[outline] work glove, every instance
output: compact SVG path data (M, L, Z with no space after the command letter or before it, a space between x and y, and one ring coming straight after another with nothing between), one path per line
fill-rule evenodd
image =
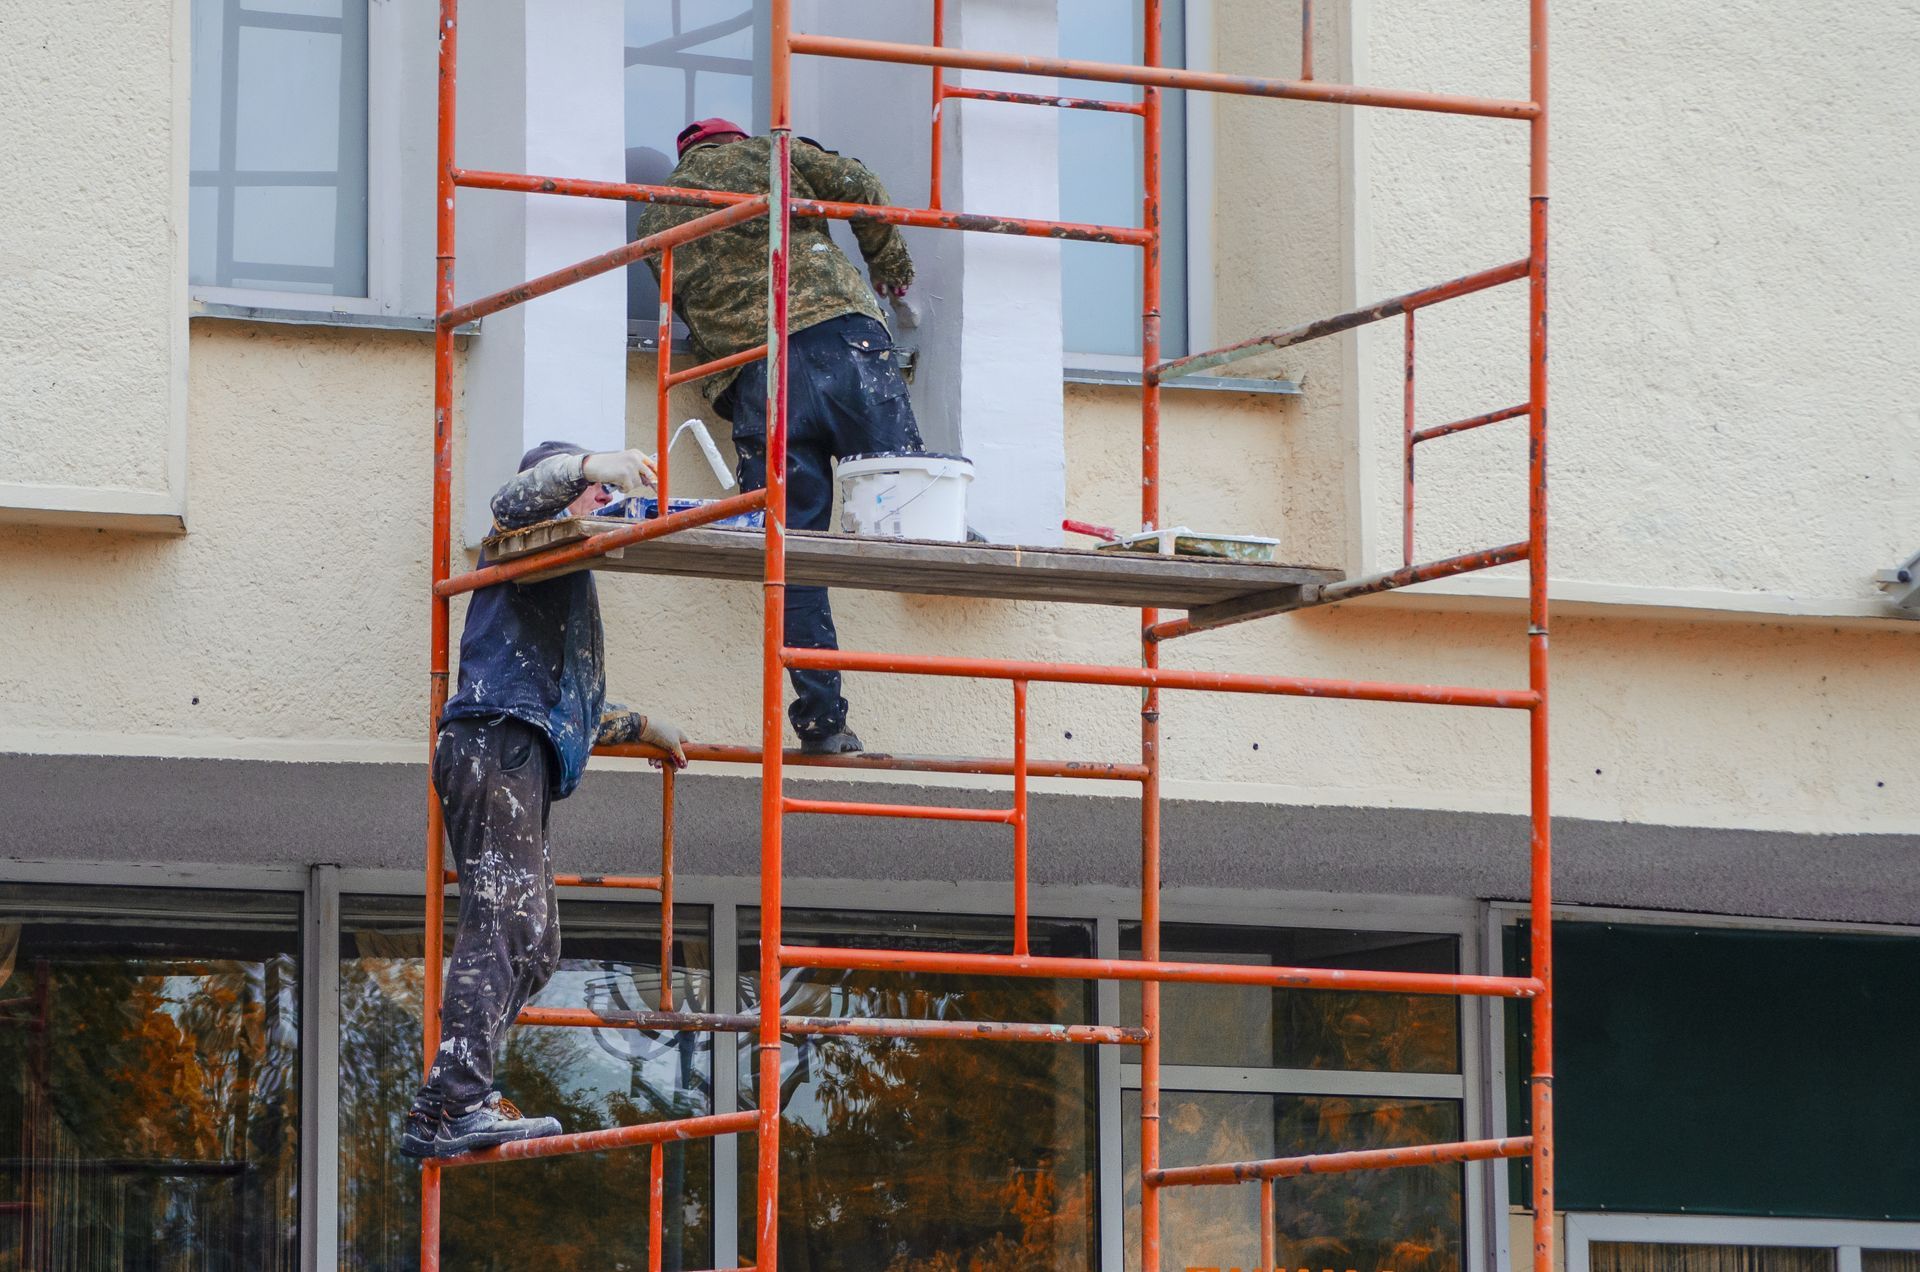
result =
M638 741L668 752L670 758L663 761L653 761L657 766L662 763L669 763L677 769L686 767L688 760L684 749L689 739L683 730L672 722L657 716L644 717Z
M657 476L652 459L639 450L630 448L622 451L591 454L582 457L581 475L587 482L608 485L630 493L644 485L656 489Z

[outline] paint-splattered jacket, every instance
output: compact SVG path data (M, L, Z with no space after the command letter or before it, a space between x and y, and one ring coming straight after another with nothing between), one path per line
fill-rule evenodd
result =
M674 249L674 302L703 362L764 343L767 329L767 222L760 217ZM860 313L885 322L877 301L856 267L831 239L827 219L795 218L791 221L789 328L790 333L845 314ZM772 142L767 136L739 141L696 145L683 156L666 183L674 186L753 194L769 192ZM891 200L879 179L858 160L840 156L807 139L795 138L791 147L794 197L885 206ZM914 265L895 225L854 221L853 231L875 286L898 287L912 283ZM640 210L639 236L656 234L710 210L649 203ZM703 381L708 397L717 397L737 374L737 369ZM658 257L647 258L658 277Z
M545 733L555 754L553 799L565 798L578 786L593 744L637 741L645 718L605 700L603 633L592 572L582 571L541 582L496 584L473 593L461 640L458 690L445 707L441 722L457 718L507 716L525 721ZM555 455L510 480L491 500L496 531L522 527L555 517L586 488L579 455Z

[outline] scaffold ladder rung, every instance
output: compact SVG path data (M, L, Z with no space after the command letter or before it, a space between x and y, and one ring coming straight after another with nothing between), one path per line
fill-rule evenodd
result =
M1169 1168L1145 1173L1146 1183L1155 1187L1227 1185L1314 1174L1325 1174L1514 1158L1528 1155L1534 1146L1531 1137L1512 1137L1497 1139L1406 1146L1199 1166Z
M899 1018L853 1018L806 1016L782 1016L780 1022L781 1033L793 1036L855 1037L1011 1041L1127 1045L1144 1045L1148 1037L1146 1029L1125 1026ZM758 1014L636 1011L524 1007L516 1023L523 1026L632 1028L637 1030L752 1033L761 1026Z
M748 1111L679 1119L517 1141L474 1153L442 1159L431 1164L446 1168L561 1156L708 1138L754 1130L759 1114Z
M1004 824L1013 825L1018 815L1017 810L986 809L952 806L871 803L803 799L789 797L782 800L782 811L793 814L812 814Z

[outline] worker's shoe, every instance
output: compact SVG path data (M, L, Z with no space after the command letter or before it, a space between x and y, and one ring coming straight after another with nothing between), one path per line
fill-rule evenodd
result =
M832 755L862 752L865 748L857 735L843 726L839 730L822 734L801 734L800 739L802 753L812 755Z
M480 1107L462 1116L431 1111L416 1104L408 1113L400 1151L408 1157L427 1159L445 1158L517 1141L557 1135L562 1131L558 1120L551 1117L527 1117L498 1092L490 1092Z

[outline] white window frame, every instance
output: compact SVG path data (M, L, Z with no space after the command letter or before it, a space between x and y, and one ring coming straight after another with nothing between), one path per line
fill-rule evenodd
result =
M1185 95L1186 165L1184 180L1186 238L1187 341L1190 351L1203 351L1213 346L1215 297L1213 223L1215 199L1215 93L1190 92ZM1184 0L1185 68L1204 72L1214 69L1213 17L1216 0ZM1070 378L1076 371L1139 376L1142 359L1130 355L1063 350L1063 370ZM1167 388L1192 387L1184 382L1172 382ZM1198 381L1214 377L1190 377Z
M307 316L317 321L335 315L413 320L400 325L430 327L433 316L417 301L409 307L403 288L405 247L404 227L409 173L406 120L403 114L407 74L405 30L409 6L369 0L367 28L367 296L345 296L200 284L189 284L190 312L196 316L257 317L285 321ZM416 157L413 185L427 192L431 153ZM422 194L427 207L432 195Z
M1776 931L1920 937L1920 926L1819 921L1644 910L1622 907L1554 906L1553 922L1608 923L1753 931ZM1482 1133L1490 1138L1505 1135L1508 1118L1504 999L1478 999L1483 1040L1482 1086L1486 1121ZM1486 1205L1494 1272L1517 1272L1510 1244L1508 1219L1531 1199L1512 1199L1508 1170L1493 1171ZM1486 903L1480 945L1486 959L1485 974L1501 974L1503 930L1531 917L1525 902L1497 901ZM1775 1224L1835 1225L1864 1230L1907 1231L1920 1242L1920 1223L1908 1224L1845 1220L1754 1219L1701 1216L1701 1221L1726 1225ZM1593 1231L1588 1221L1599 1218L1691 1223L1696 1217L1628 1215L1624 1212L1566 1212L1567 1272L1588 1272L1584 1253L1575 1265L1573 1247L1576 1218ZM1709 1243L1770 1244L1791 1245L1805 1242L1711 1238ZM1920 1244L1910 1246L1866 1241L1864 1246L1875 1249L1920 1249ZM1836 1272L1860 1272L1857 1243L1851 1267L1843 1260ZM1681 1237L1647 1238L1605 1236L1601 1240L1695 1240Z
M1591 1272L1590 1246L1594 1241L1654 1244L1692 1244L1826 1248L1836 1250L1836 1272L1862 1272L1862 1249L1920 1251L1920 1223L1702 1215L1669 1216L1610 1212L1570 1212L1565 1219L1566 1272Z

